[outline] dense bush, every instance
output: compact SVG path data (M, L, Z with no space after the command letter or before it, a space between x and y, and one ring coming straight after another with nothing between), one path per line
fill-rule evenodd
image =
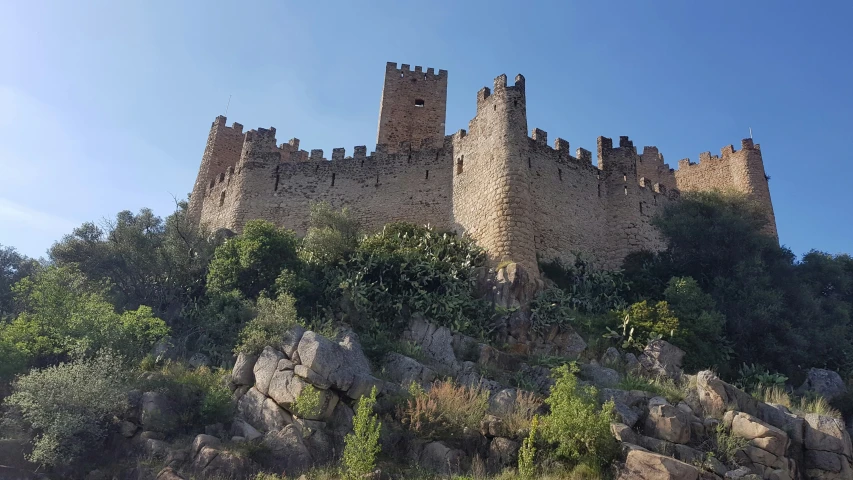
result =
M14 302L14 295L12 290L12 286L19 281L35 272L38 266L37 262L20 254L13 248L0 245L0 321L9 316L15 313Z
M486 336L491 330L491 314L488 304L474 297L474 269L485 264L485 252L468 238L430 228L403 223L394 223L385 226L383 230L362 240L353 254L339 268L341 289L362 316L352 321L362 330L380 329L398 331L409 313L420 312L427 318L454 331L480 336Z
M211 369L207 367L192 368L181 362L169 362L146 375L140 381L139 388L145 391L155 391L165 394L174 404L182 427L188 429L232 420L234 407L231 397L231 393L222 380L227 371L220 369Z
M52 467L76 465L103 445L109 431L111 418L125 411L128 406L128 391L131 378L122 358L105 351L92 358L65 363L33 371L18 378L14 385L14 392L5 401L5 405L11 408L10 419L17 413L36 435L30 460L36 463Z
M282 333L301 322L296 311L294 298L288 294L282 293L275 300L264 296L259 297L257 303L257 316L246 325L239 334L239 342L234 351L240 353L257 354L266 346L277 346L282 338Z
M304 239L302 247L303 258L310 263L315 262L326 265L332 265L340 262L357 248L361 228L357 220L353 219L348 209L337 211L333 209L326 203L311 204L309 220L310 226Z
M276 280L284 269L292 269L300 264L297 255L297 238L293 232L276 226L270 222L259 220L253 220L246 223L241 235L230 239L216 249L209 266L207 284L209 292L229 292L236 289L245 297L251 299L257 298L262 292L270 290L274 285Z
M626 305L626 296L630 289L629 283L625 279L622 273L618 271L612 271L596 268L590 259L579 253L574 253L574 260L570 265L559 259L539 263L544 275L555 283L557 287L565 293L565 298L563 306L584 313L606 313L612 310L623 309Z
M609 401L599 407L596 388L589 386L580 386L575 376L576 368L565 365L554 370L555 382L545 402L550 406L550 413L542 418L542 438L550 444L556 458L576 464L582 460L602 466L610 465L617 452L616 443L610 432L610 423L612 419L613 402Z

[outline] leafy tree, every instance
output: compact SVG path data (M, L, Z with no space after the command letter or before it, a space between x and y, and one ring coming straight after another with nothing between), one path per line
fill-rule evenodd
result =
M18 253L13 247L4 247L0 244L0 322L5 317L14 313L14 298L12 290L12 286L20 280L32 274L36 270L38 263L31 259Z
M118 313L104 297L104 287L90 282L75 267L60 267L52 266L40 270L35 274L20 281L13 287L23 311L11 322L0 326L0 353L6 357L0 359L0 374L8 375L19 372L29 366L44 366L67 358L73 354L91 354L103 348L109 348L132 358L140 358L156 341L169 333L169 329L162 320L155 317L149 307L141 306L135 310Z
M279 295L275 300L261 295L257 302L257 316L244 327L239 336L239 343L235 349L238 352L253 354L259 353L267 345L275 346L280 342L283 332L296 325L302 323L298 316L295 306L295 299L287 293Z
M303 249L306 259L310 262L314 261L324 264L337 264L357 248L360 231L360 225L358 221L353 219L348 209L344 208L340 211L333 210L327 203L311 204L309 222L310 226L303 241Z
M207 282L209 291L213 293L228 292L236 289L246 298L255 299L264 291L270 290L275 284L276 280L284 269L294 269L299 263L297 256L297 239L293 232L277 227L269 221L254 220L246 223L242 234L227 241L216 249L209 267Z
M678 328L672 342L690 354L685 357L684 367L689 371L697 371L704 368L715 367L719 371L721 366L725 366L729 359L731 349L723 335L725 326L725 317L716 310L716 305L712 297L701 290L695 280L689 277L673 277L663 295L672 311L678 319Z

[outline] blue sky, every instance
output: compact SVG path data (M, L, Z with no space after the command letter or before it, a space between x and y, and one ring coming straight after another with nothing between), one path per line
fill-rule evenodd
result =
M276 126L280 142L298 136L303 149L345 147L350 155L354 145L374 145L385 61L449 70L447 133L464 128L475 112L476 91L502 73L526 76L529 125L593 151L597 136L630 136L637 146L657 145L669 164L739 142L753 129L755 141L761 144L782 243L799 255L813 248L834 253L853 252L853 157L849 144L853 127L853 1L746 1L428 1L276 1L256 2L132 0L97 2L0 0L0 235L0 241L36 258L79 223L113 217L119 210L149 207L164 217L174 209L173 196L185 197L192 187L212 119L223 112L231 94L229 118L251 128Z

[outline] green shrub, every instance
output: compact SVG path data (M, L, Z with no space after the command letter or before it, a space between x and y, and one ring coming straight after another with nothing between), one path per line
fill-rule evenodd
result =
M207 280L208 290L212 292L229 292L236 289L245 297L251 299L257 298L261 292L270 290L274 285L277 278L285 268L292 268L298 265L296 236L293 232L276 226L270 222L259 220L252 220L247 222L241 235L230 239L216 249L210 265Z
M293 405L294 413L301 417L316 417L320 412L322 396L319 389L310 384L305 386L297 397Z
M766 389L775 387L784 388L786 382L788 377L776 372L771 372L761 365L744 363L739 370L739 376L735 383L736 386L750 393L760 393Z
M221 422L227 422L233 414L235 407L231 398L231 393L221 379L227 372L221 369L211 369L207 367L191 368L183 363L169 362L140 382L142 389L157 391L164 394L173 401L182 424L186 427L201 426Z
M524 440L518 454L518 469L519 477L524 480L531 480L535 478L536 472L535 457L536 449L535 444L538 425L538 417L534 417L531 423L529 434Z
M474 296L474 269L485 264L485 252L470 239L451 233L405 223L393 223L385 226L382 231L363 239L349 258L338 267L340 277L339 286L360 315L351 321L359 331L383 330L399 333L411 312L420 312L427 318L456 332L466 333L483 338L492 330L492 310L487 302Z
M724 338L725 317L716 310L716 304L711 296L703 292L696 281L689 277L672 277L664 291L664 297L673 313L678 319L678 328L671 341L686 352L684 366L687 371L697 371L704 368L720 367L727 364L731 357L732 351L728 341Z
M711 431L707 440L700 445L699 449L705 452L707 456L716 458L731 468L739 465L737 458L737 452L745 448L749 443L747 439L733 435L727 430L723 424L718 424L715 430Z
M381 450L379 440L381 425L373 411L376 400L377 391L374 385L369 396L364 396L359 400L353 420L353 431L346 436L343 454L343 466L345 478L353 480L360 478L366 474L374 471L376 456Z
M324 264L334 264L340 262L357 248L360 229L360 225L350 214L349 210L345 208L340 211L334 210L326 203L311 204L309 221L310 226L303 241L303 257L309 262L318 262Z
M13 385L13 393L3 402L14 412L20 414L26 424L36 434L29 461L51 467L77 464L87 454L95 451L103 445L110 428L110 420L125 411L128 406L128 391L130 387L130 375L123 358L107 351L102 351L92 358L65 363L39 370L34 370L18 378Z
M544 401L550 406L550 413L542 419L542 438L552 446L554 455L559 459L575 463L585 460L602 466L609 465L617 453L616 443L610 432L610 423L612 419L613 402L609 401L599 407L597 400L597 390L591 386L579 386L574 374L577 370L565 365L553 370L556 382L552 387L550 396Z
M623 309L626 305L625 296L630 288L621 272L598 269L594 267L591 260L579 253L574 253L574 260L570 265L559 259L539 263L540 267L545 276L552 280L566 295L561 306L584 313L605 313L610 311Z
M290 294L282 293L275 299L271 299L263 295L257 300L257 316L248 323L239 334L239 342L234 351L238 353L258 354L264 347L269 345L274 346L278 345L284 332L295 325L304 323L299 319L295 306L295 300Z

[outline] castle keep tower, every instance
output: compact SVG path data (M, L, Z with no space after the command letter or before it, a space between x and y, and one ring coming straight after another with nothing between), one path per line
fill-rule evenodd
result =
M307 233L311 204L325 201L336 209L347 207L366 232L378 231L389 222L404 221L469 235L485 249L493 266L503 262L517 262L533 275L538 275L537 261L561 258L571 261L576 251L592 256L600 267L619 268L627 254L643 250L657 251L667 246L651 220L684 191L737 190L762 205L768 213L770 234L776 235L775 221L760 146L746 138L738 151L730 144L717 156L702 152L697 163L682 159L677 170L671 169L655 146L644 146L641 155L628 136L619 137L617 147L610 138L598 137L596 165L591 152L580 147L572 156L569 141L559 137L549 146L547 132L536 127L529 131L526 111L529 89L522 74L510 86L506 74L495 78L493 88L483 87L476 96L476 113L465 130L445 136L447 71L389 63L386 67L375 152L360 144L352 149L333 148L328 158L322 149L303 150L297 137L278 144L275 127L244 130L238 122L227 127L225 116L218 116L212 124L189 205L189 217L211 232L224 228L239 233L248 220L263 219L302 234Z
M403 64L399 70L395 62L387 62L384 84L380 107L380 112L377 139L377 144L387 145L387 152L408 150L400 144L408 141L411 149L419 150L423 146L440 146L443 142L445 131L447 87L447 70L439 70L437 75L432 67L424 72L421 66L416 66L413 72L408 64Z

